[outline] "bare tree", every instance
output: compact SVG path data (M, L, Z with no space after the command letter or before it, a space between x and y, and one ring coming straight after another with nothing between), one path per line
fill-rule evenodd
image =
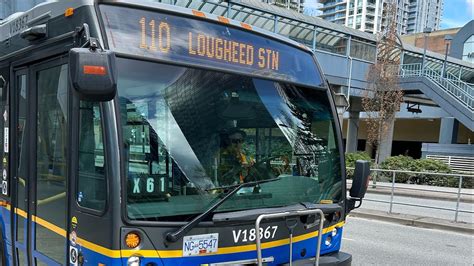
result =
M377 164L386 158L380 158L380 144L385 136L390 132L396 114L403 100L403 93L398 84L398 78L397 74L400 61L400 56L401 50L398 42L397 27L397 5L393 0L386 3L384 9L385 24L378 36L377 49L377 56L376 63L369 68L367 75L368 87L362 101L362 107L367 115L367 141L369 145L373 147L378 146L375 159Z

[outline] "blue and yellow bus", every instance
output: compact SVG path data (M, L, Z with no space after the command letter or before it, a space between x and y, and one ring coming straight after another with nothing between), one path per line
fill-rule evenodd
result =
M0 254L3 265L350 265L352 256L340 251L345 216L362 200L368 180L368 163L358 162L351 193L347 198L341 133L332 94L312 52L303 45L243 23L193 10L150 2L121 1L67 0L41 4L26 12L15 14L0 22L0 132L3 143L0 147L2 179L0 201Z

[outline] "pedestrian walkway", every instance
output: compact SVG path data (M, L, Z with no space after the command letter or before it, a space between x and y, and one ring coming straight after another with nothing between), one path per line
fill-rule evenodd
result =
M458 188L448 187L443 187L411 184L395 183L394 190L394 196L404 196L418 198L436 199L441 200L456 201L457 199ZM375 185L372 181L369 185L367 193L382 194L391 194L392 188L392 183L388 182L376 182ZM463 188L461 189L460 198L460 202L474 203L474 189ZM347 180L347 187L350 188L353 180Z
M450 187L442 187L423 185L394 183L392 198L392 183L386 182L377 182L376 184L370 183L368 189L367 193L363 202L361 208L354 210L350 215L361 217L393 222L400 224L464 232L474 233L473 217L474 189L462 188L459 194L459 205L457 202L459 189ZM351 180L348 180L347 188L351 187ZM455 215L455 208L459 208L459 213ZM458 222L454 222L455 218Z

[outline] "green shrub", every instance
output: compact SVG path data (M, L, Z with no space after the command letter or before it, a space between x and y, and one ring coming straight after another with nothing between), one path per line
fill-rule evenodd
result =
M474 187L474 178L466 177L464 177L463 180L462 187L465 188L473 189ZM460 186L459 185L459 178L457 178L456 181L456 187Z
M412 157L400 155L389 157L381 163L379 168L390 170L401 170L419 172L442 173L451 173L452 169L443 162L431 159L413 159ZM410 183L435 186L454 187L459 187L459 178L454 176L435 175L423 174L396 173L395 182L398 183ZM345 159L346 163L346 167L354 167L356 160L370 160L370 156L364 152L358 152L354 153L346 153ZM390 172L377 172L377 180L382 181L391 182L394 174ZM473 188L474 182L474 178L464 178L463 181L462 187L467 188ZM347 173L347 177L352 178L354 170L348 168Z
M443 186L456 187L459 181L458 178L450 176L431 175L421 174L415 174L411 179L412 183L429 185L438 186ZM422 172L448 173L451 173L451 168L444 163L436 160L430 159L420 159L418 160L414 160L411 165L411 171Z
M371 162L371 157L365 152L360 151L358 152L350 153L346 153L345 156L345 160L346 168L354 168L355 166L355 162L358 160L365 160ZM346 174L347 178L352 178L354 173L354 170L352 169L347 169Z
M399 156L389 157L379 165L381 169L395 170L404 170L411 171L411 165L414 160L412 157L399 155ZM395 182L398 183L407 183L410 179L410 174L404 173L396 173ZM378 174L378 180L383 179L382 180L391 182L393 173L389 172L382 172Z
M451 173L452 171L450 167L443 162L431 159L414 159L410 157L401 155L387 158L380 166L381 169L400 170L404 170L418 172L443 173ZM395 183L410 183L426 185L452 187L457 187L459 180L457 177L450 176L423 174L396 173ZM393 173L385 172L378 175L379 179L391 182ZM466 182L463 182L463 187L472 187L472 182L466 180Z

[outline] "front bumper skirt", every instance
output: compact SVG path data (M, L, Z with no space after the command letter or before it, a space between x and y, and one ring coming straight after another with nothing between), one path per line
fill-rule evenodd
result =
M341 252L335 252L337 253L333 253L325 255L320 256L319 265L322 266L350 266L352 261L352 255L347 253ZM292 265L297 266L314 266L314 258L309 258L311 259L306 259L295 261L292 262ZM285 266L290 264L282 264L285 265Z

